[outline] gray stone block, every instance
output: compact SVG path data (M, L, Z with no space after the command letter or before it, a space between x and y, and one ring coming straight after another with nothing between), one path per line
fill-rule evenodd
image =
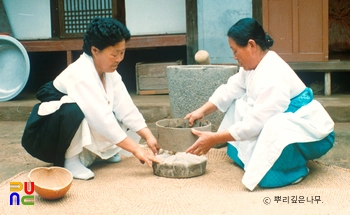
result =
M181 65L177 66L167 66L167 72L168 86L171 110L173 118L184 118L189 113L195 110L203 105L220 85L226 83L229 78L237 72L237 66L231 65ZM217 111L209 115L204 118L208 120L212 123L212 131L217 131L218 128L223 118L224 114L219 111Z

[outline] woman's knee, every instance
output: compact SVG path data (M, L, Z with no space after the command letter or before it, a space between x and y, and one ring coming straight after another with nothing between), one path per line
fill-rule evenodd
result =
M60 112L60 116L64 116L65 118L76 119L82 120L84 117L84 115L82 111L79 106L75 103L66 103L61 106L59 112Z
M236 148L232 145L229 142L227 145L227 154L240 168L244 169L244 165L242 161L240 160L238 156L238 152Z
M271 169L279 171L286 171L302 166L306 165L306 160L303 156L298 147L294 144L290 144L284 148L281 154L275 162Z
M335 137L334 132L331 132L328 136L321 140L313 142L307 143L298 143L296 144L305 158L305 159L310 160L316 159L319 158L327 153L333 146Z
M267 173L259 183L259 186L263 188L272 188L281 187L285 186L290 185L303 178L307 176L309 171L306 165L296 168L284 171L272 170L272 169L267 172Z

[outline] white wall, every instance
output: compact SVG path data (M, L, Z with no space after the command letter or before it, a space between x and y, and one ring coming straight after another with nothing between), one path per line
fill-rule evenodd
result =
M231 64L236 62L233 58L233 54L228 44L227 33L230 27L238 21L239 19L247 17L252 17L252 0L198 0L197 4L198 6L198 46L199 50L203 49L209 52L210 58L212 64Z
M16 39L46 39L51 38L51 23L50 4L50 0L3 0L4 6L12 29L13 35Z
M126 20L126 26L130 31L132 35L140 35L163 34L167 34L186 33L186 7L185 0L125 0Z

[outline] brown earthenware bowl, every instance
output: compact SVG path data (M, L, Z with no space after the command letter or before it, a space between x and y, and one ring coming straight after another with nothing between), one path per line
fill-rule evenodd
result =
M73 177L70 171L64 168L60 167L39 167L30 171L28 176L30 181L34 182L35 192L45 199L51 200L60 198L64 196L70 188L73 180Z

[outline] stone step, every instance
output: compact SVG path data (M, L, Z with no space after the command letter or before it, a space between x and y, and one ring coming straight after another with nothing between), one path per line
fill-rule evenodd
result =
M159 120L167 118L171 118L171 111L170 104L169 95L142 95L130 94L135 104L143 115L147 123L155 122ZM20 96L14 100L4 102L0 102L0 121L26 121L31 111L33 106L39 101L36 99L34 94L25 94ZM335 122L350 122L350 95L333 95L328 97L319 95L314 98L319 101L323 105L330 115Z
M315 96L315 99L321 103L325 108L329 114L332 118L334 122L350 122L350 95L344 95L321 96Z
M131 94L133 101L145 118L146 122L155 122L161 119L170 118L171 116L169 97L168 95L144 95L140 96L135 94ZM35 94L22 94L15 99L10 101L0 102L0 121L25 121L27 120L34 105L40 102L35 98Z

